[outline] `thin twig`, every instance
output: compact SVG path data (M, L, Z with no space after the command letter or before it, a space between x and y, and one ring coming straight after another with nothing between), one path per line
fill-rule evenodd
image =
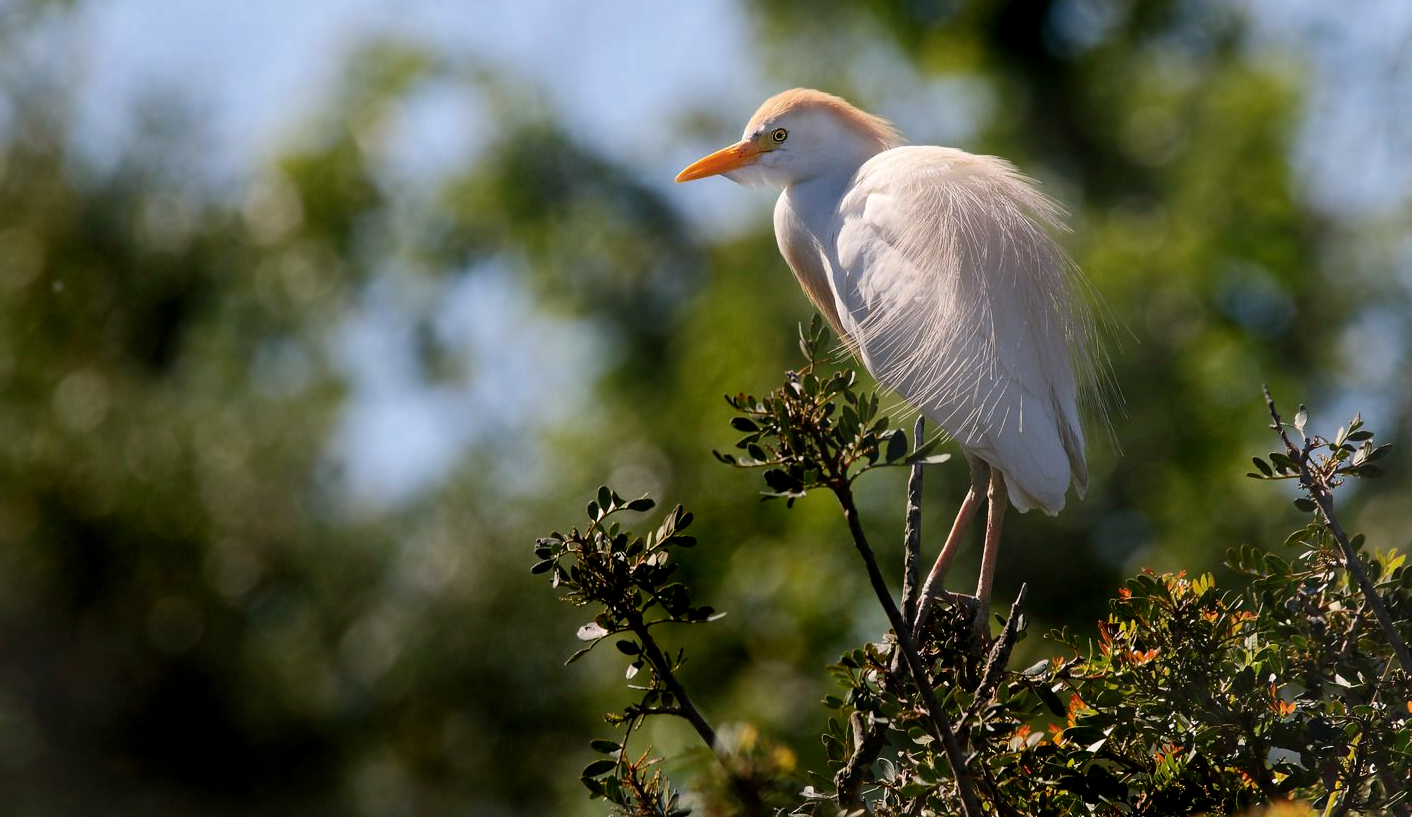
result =
M902 612L907 622L915 621L920 587L920 554L923 472L922 463L916 463L911 466L907 487L907 501L904 532L904 575L902 595ZM914 426L913 437L914 445L920 445L923 437L925 422L919 415Z
M888 589L873 552L863 530L849 484L845 479L835 479L830 486L841 505L856 547L864 560L873 589L889 620L926 708L933 735L941 741L955 777L965 814L969 817L980 817L983 813L976 797L974 784L957 740L931 686L929 675L921 660L911 633Z
M1004 673L1009 661L1010 654L1018 635L1018 623L1022 615L1022 606L1027 594L1027 583L1023 583L1020 588L1001 634L992 647L979 685L976 690L972 703L959 723L957 728L964 730L971 719L977 717L982 709L991 701L1004 677Z
M1398 792L1400 788L1391 768L1385 763L1380 762L1375 763L1376 773L1383 786L1386 793ZM1390 661L1385 667L1381 676L1376 684L1370 701L1377 701L1387 686L1388 682L1392 675L1393 667ZM1412 814L1412 805L1404 801L1393 805L1391 809L1395 817L1407 817Z
M1412 655L1396 631L1393 622L1374 585L1352 547L1350 540L1334 514L1332 494L1326 488L1315 493L1314 497L1332 534L1341 547L1350 573L1353 574L1366 598L1404 671L1412 672Z
M761 795L755 782L737 773L736 763L718 742L716 733L704 716L691 700L685 688L675 676L670 662L653 640L640 615L629 616L629 626L642 643L642 654L676 699L676 706L639 710L640 715L656 714L675 715L688 721L711 750L725 770L732 789L740 801L742 815L764 814Z
M1365 734L1361 732L1354 739L1355 744L1353 761L1349 769L1348 776L1345 781L1343 796L1338 802L1338 808L1333 812L1332 817L1347 817L1357 802L1357 794L1362 784L1364 776L1365 756L1366 745L1364 740Z
M686 718L686 712L680 707L660 707L630 706L625 709L626 714L637 716L649 716L664 715L681 717Z
M1273 773L1267 763L1268 751L1265 741L1253 731L1253 725L1247 721L1240 724L1243 730L1246 742L1251 751L1250 762L1244 770L1248 778L1255 783L1267 800L1272 801L1280 799L1282 795L1273 778ZM1230 718L1223 715L1223 720L1229 722Z
M1341 640L1338 652L1342 655L1347 655L1356 643L1355 637L1362 624L1363 618L1367 603L1365 598L1364 605L1353 611L1350 623Z
M1300 483L1319 507L1326 525L1342 549L1347 570L1354 577L1380 625L1404 671L1412 673L1412 655L1398 634L1387 610L1334 513L1332 491L1326 480L1313 472L1308 463L1309 450L1302 451L1289 438L1269 390L1265 386L1264 394L1273 422L1272 427L1279 435L1292 459L1298 464Z
M989 768L983 765L980 767L997 813L1001 817L1024 817L1015 808L999 796L999 784Z
M673 673L671 665L651 636L640 616L634 615L629 618L629 626L642 644L642 654L652 666L653 670L663 681L676 700L678 712L670 713L678 715L688 721L694 728L703 741L724 763L726 759L718 745L715 731L691 700L686 690Z

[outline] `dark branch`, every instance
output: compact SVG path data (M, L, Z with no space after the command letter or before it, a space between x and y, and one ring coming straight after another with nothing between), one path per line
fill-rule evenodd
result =
M980 817L983 813L975 792L975 787L959 745L931 686L929 675L919 656L911 631L891 596L862 526L849 484L844 479L836 479L830 485L841 505L856 547L865 562L873 589L888 618L897 638L898 644L925 705L932 734L941 741L955 777L965 814L969 817Z
M992 647L980 684L977 688L973 701L961 721L960 728L965 729L968 722L979 715L980 711L992 700L1001 682L1017 637L1023 604L1027 594L1027 583L1022 585L1012 606L1007 620L1001 634Z
M923 465L918 463L911 466L907 489L907 501L904 532L904 571L902 612L907 622L915 621L920 587L920 553L923 474ZM919 416L914 426L913 437L914 446L920 446L925 428L924 418Z
M1273 422L1272 427L1280 437L1289 455L1298 464L1300 482L1318 506L1326 525L1341 548L1347 570L1353 576L1379 623L1404 671L1412 673L1412 655L1396 631L1392 619L1352 546L1349 538L1342 528L1335 514L1331 487L1326 479L1309 465L1309 445L1302 450L1290 440L1269 390L1265 386L1264 395Z
M642 644L642 654L651 666L654 672L665 684L676 700L678 712L668 713L678 715L687 720L710 749L725 762L718 746L716 734L714 730L691 700L686 690L673 673L672 666L655 642L640 615L634 615L629 620L631 628Z

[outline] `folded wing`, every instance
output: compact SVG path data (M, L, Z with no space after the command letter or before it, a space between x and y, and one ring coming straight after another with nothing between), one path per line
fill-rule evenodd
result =
M916 146L885 151L862 166L839 206L830 275L841 323L872 374L937 423L966 449L1005 473L1012 502L1022 511L1036 506L1052 514L1061 510L1071 483L1081 497L1088 481L1078 403L1081 387L1091 386L1095 372L1092 317L1075 268L1048 233L1061 227L1058 207L1004 161L945 148Z

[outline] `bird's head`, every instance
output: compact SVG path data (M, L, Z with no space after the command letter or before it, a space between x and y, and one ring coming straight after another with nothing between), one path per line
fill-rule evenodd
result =
M780 188L827 174L844 173L849 175L871 156L900 144L902 139L887 120L864 112L839 97L810 89L793 89L779 94L766 101L749 120L740 141L707 156L690 165L676 177L677 183L722 174L739 183L750 185L766 185Z

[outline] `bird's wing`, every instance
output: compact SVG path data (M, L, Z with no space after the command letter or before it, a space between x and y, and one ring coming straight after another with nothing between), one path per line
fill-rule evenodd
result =
M1086 298L1076 288L1076 270L1046 230L1060 227L1058 207L1004 161L945 148L919 146L888 150L865 163L842 198L835 225L831 280L840 320L872 374L934 420L968 451L998 467L1007 477L1012 502L1023 511L1033 506L1057 514L1071 482L1082 496L1087 477L1079 409L1079 383L1092 381L1092 324Z

